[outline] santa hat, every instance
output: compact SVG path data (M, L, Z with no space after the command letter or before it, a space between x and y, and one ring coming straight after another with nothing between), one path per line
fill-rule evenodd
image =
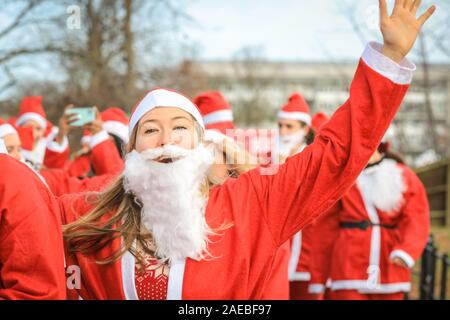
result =
M0 138L3 138L8 135L15 134L17 135L18 133L17 131L13 126L2 119L0 119Z
M92 135L90 131L86 130L84 130L83 133L83 135L81 139L81 143L84 144L89 144L90 140L91 142Z
M4 143L3 138L0 138L0 154L8 154L6 147Z
M187 112L196 120L203 130L205 129L201 114L193 102L186 97L174 91L165 89L156 89L147 93L134 109L130 117L129 130L130 137L136 125L143 116L150 111L158 107L175 107Z
M105 130L109 133L114 135L120 138L124 143L128 143L129 138L128 135L128 124L129 120L125 113L122 109L115 107L111 107L102 112L101 113L101 118L103 122L103 126Z
M231 107L220 92L216 91L206 92L201 94L194 99L194 103L196 104L199 109L203 119L206 129L217 130L224 134L227 132L225 130L234 129L233 120L233 115Z
M32 151L34 147L34 143L33 128L29 127L17 127L0 119L0 138L3 138L8 135L13 134L18 135L22 145L22 149Z
M31 96L29 97L24 97L21 103L19 111L19 116L16 122L17 125L19 126L23 125L26 121L32 120L36 121L43 129L47 128L47 124L46 115L42 105L42 96Z
M312 119L312 126L314 130L319 131L323 125L329 121L329 117L323 112L319 112L315 114Z
M278 114L278 118L288 119L293 120L297 120L301 121L305 123L309 126L311 126L311 120L310 109L307 103L302 95L295 93L289 99L288 103L284 105Z

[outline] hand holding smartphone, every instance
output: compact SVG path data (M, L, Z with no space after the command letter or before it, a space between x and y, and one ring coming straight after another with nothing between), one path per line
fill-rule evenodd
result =
M71 108L66 110L64 114L70 115L74 115L74 119L75 117L77 121L71 122L70 126L73 127L82 127L87 124L92 123L96 118L96 112L97 112L95 107L80 107L76 108Z

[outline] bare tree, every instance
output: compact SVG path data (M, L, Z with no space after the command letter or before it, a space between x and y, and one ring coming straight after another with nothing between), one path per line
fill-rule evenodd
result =
M267 107L268 103L263 93L268 86L270 86L271 78L262 78L260 72L266 62L261 52L261 47L248 46L242 48L235 53L233 61L233 66L235 74L233 82L228 85L234 87L235 99L237 105L234 106L234 112L237 124L245 127L257 125L270 120L273 118L272 110Z

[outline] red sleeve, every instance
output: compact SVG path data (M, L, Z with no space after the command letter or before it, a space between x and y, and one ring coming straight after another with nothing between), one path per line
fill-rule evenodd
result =
M107 139L92 148L91 159L92 164L96 175L114 174L119 174L123 169L123 161L115 145L111 140Z
M68 174L72 177L86 177L89 172L91 168L91 164L90 157L88 154L84 154L75 158L68 166L67 170Z
M69 156L70 152L67 138L66 137L61 145L54 141L49 141L46 148L44 159L44 166L49 169L63 169L66 164L69 160Z
M51 194L41 181L24 165L17 163L5 164L0 158L2 170L0 180L0 299L66 299L63 243L59 210L56 202Z
M69 150L68 148L66 149L62 152L53 151L47 148L45 154L44 161L44 165L46 168L53 169L63 169L67 162L69 158Z
M106 175L98 176L90 178L79 179L74 177L69 176L67 172L63 170L41 170L40 173L47 183L51 191L57 196L61 196L67 194L91 191L100 191L110 183L117 176L110 175Z
M333 252L334 244L339 235L339 214L342 208L341 201L338 201L330 210L325 213L311 225L313 235L313 239L311 247L310 266L309 265L311 276L310 285L309 289L310 293L317 294L324 293L326 283L329 277L331 266L331 261Z
M404 167L405 176L408 186L405 196L405 204L402 213L401 219L398 225L399 227L400 241L394 248L390 257L400 257L409 267L413 267L414 263L420 258L426 244L430 230L430 223L429 206L425 188L415 173L408 168Z
M350 88L350 97L345 104L338 109L328 123L324 125L320 133L312 144L301 153L290 158L282 165L278 167L278 171L271 175L264 175L261 169L250 171L247 175L257 196L254 206L259 207L276 244L281 245L311 221L331 208L355 182L358 176L367 164L388 128L408 89L408 85L397 84L371 68L365 61L361 60Z

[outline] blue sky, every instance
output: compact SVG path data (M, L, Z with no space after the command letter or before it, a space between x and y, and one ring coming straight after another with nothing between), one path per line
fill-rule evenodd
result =
M210 0L192 0L187 7L188 13L197 21L198 26L189 28L187 32L188 37L200 43L200 53L203 58L210 59L228 59L239 49L246 45L261 46L266 57L272 60L302 60L357 59L363 50L363 43L355 34L340 5L344 1L326 0L228 0L224 1ZM378 30L378 0L345 0L355 4L355 14L368 39L381 41L381 34ZM438 10L434 20L444 17L447 13ZM443 60L442 56L438 54L431 57L436 60ZM391 9L395 0L388 0ZM445 0L434 0L437 4Z

